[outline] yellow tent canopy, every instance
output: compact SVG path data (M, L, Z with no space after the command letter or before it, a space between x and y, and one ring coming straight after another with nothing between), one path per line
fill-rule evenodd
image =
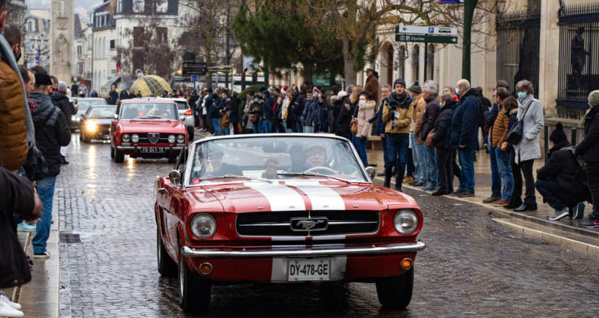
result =
M156 97L161 97L164 91L170 92L171 88L167 81L159 76L155 75L149 75L138 78L131 86L131 89L136 93L140 90L142 97L149 97L152 95Z

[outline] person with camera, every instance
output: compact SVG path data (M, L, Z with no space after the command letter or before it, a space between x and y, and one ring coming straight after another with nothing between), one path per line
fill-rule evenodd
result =
M413 109L410 105L412 100L405 90L405 81L402 79L396 79L394 83L394 91L389 98L385 100L383 111L383 121L386 125L385 132L387 147L389 154L389 160L385 165L385 179L384 186L390 188L390 184L393 170L393 166L395 166L396 179L395 190L402 191L402 184L409 151L409 132L413 114Z

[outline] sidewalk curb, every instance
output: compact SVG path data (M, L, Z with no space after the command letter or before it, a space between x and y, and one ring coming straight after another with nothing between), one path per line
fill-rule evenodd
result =
M513 229L524 237L542 240L548 243L561 246L565 248L583 253L595 257L599 257L599 246L589 244L568 238L544 232L518 225L502 219L493 218L494 221L505 226Z
M547 227L588 237L595 239L599 239L599 233L583 229L530 216L524 213L518 213L507 210L501 207L497 207L492 205L482 203L482 201L474 201L469 199L446 195L443 197L457 201L474 204L479 206L484 207L496 212L502 216L519 219ZM402 184L402 187L408 188L412 190L428 194L430 195L430 192L424 191L419 187L410 186L406 184ZM581 244L591 246L598 249L599 253L599 246L594 245L567 238L562 238L569 241L577 242ZM562 237L524 227L522 225L513 225L529 230L561 238ZM381 184L385 181L379 177L375 177L373 181L376 181ZM572 249L579 251L587 252L582 247L578 249ZM588 255L599 256L599 254L590 254ZM570 246L575 243L569 243Z

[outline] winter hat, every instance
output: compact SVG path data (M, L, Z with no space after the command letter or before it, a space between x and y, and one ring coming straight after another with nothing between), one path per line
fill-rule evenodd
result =
M370 94L368 92L364 91L360 93L359 96L363 96L362 95L366 96L367 99L370 100Z
M395 88L399 82L400 83L404 86L405 89L406 85L406 84L404 80L400 78L399 78L395 80L394 83L393 88Z
M412 86L408 88L408 90L414 93L418 93L418 94L422 93L422 88L419 86L417 80Z
M36 85L52 85L52 83L51 79L49 75L44 73L35 73L35 81Z
M288 86L284 86L283 89L284 91L288 91L289 89L289 87Z
M590 93L588 97L588 101L592 108L599 105L599 90L595 90Z
M58 87L58 91L62 93L66 93L68 88L67 84L63 81L59 81Z
M340 91L337 95L338 99L340 99L346 96L347 96L347 92L345 91Z
M558 144L563 141L567 139L566 135L563 129L563 126L561 122L557 122L555 130L553 130L550 136L550 141L551 141L556 144Z

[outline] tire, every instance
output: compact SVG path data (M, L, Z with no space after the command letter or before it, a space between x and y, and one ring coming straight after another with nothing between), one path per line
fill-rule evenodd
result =
M124 161L124 154L120 151L118 149L114 148L114 161L117 163L123 163Z
M114 159L114 149L111 145L110 156L113 161Z
M190 271L185 261L183 254L179 252L178 274L180 298L180 305L184 312L199 314L207 313L209 309L211 294L211 286L210 282L200 279L197 275Z
M376 282L376 288L379 301L383 306L384 308L393 309L405 309L410 303L412 296L414 276L414 268L412 268L400 276L383 278Z
M173 277L177 276L177 265L167 252L164 246L160 233L160 229L157 225L157 255L158 271L162 276Z

